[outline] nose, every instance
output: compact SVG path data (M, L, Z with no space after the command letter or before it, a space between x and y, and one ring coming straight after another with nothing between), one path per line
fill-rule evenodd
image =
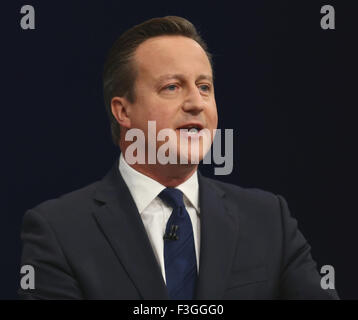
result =
M189 88L188 88L182 108L185 112L188 112L194 114L198 114L204 110L205 106L205 102L200 92L199 88L195 85L194 85Z

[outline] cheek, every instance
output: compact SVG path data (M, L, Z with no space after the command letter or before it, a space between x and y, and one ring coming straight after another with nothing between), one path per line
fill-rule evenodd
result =
M152 109L149 115L150 119L156 121L156 125L158 130L165 128L172 128L172 124L174 121L176 117L174 110L174 108L170 108L167 103L164 105L157 105L157 107Z
M210 120L210 124L214 127L216 128L217 126L218 121L218 117L217 110L215 102L209 110L208 110L209 112L208 117Z
M143 130L147 130L148 126L148 121L151 120L156 120L155 115L159 113L157 112L156 111L155 104L150 101L151 100L145 99L138 99L133 107L131 116L132 120L133 127L139 128Z
M172 128L171 123L171 118L166 118L163 114L157 118L156 121L157 132L163 129L165 129Z
M146 115L144 111L140 111L142 112L137 112L133 114L132 121L132 128L138 128L142 130L147 130L147 126Z

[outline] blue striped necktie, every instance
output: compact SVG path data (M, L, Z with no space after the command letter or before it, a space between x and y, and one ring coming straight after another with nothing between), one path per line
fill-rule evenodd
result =
M172 213L167 223L166 230L164 237L164 254L166 281L168 291L170 299L175 300L190 300L194 298L196 282L197 282L197 266L194 241L193 230L190 218L183 201L183 194L180 190L173 188L166 188L158 195L163 201L173 208Z

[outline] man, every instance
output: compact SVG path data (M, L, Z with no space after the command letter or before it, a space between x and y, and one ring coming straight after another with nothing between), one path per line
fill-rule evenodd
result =
M193 159L192 146L197 146L199 160L203 159L207 148L199 132L208 131L211 145L217 124L217 112L215 100L211 57L204 42L190 22L182 18L170 16L147 21L125 32L116 42L110 52L104 70L104 93L114 142L119 145L122 153L110 172L100 181L56 199L44 202L25 214L22 233L23 245L22 265L33 265L35 272L35 290L18 290L21 297L28 299L337 299L336 291L320 287L320 276L310 254L310 247L298 229L283 198L264 191L242 188L203 177L197 170L198 165ZM148 132L150 121L155 121L155 134L166 128L175 135L170 141L167 152L174 152L177 163L150 162L149 150L153 143ZM126 135L137 128L144 136L145 161L140 163L128 151L133 143ZM157 140L155 150L157 154L169 139ZM183 136L190 148L184 148Z

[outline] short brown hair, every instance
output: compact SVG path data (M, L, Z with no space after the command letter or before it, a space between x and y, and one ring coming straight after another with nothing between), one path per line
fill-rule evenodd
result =
M113 143L117 146L120 136L120 126L111 111L111 99L116 96L125 97L131 102L135 102L135 92L134 88L137 72L133 60L134 53L139 45L149 38L166 35L181 35L195 40L205 51L212 67L212 59L211 55L208 51L206 44L192 23L184 18L176 16L168 16L160 18L153 18L135 26L123 33L115 42L109 52L104 66L103 79L103 85L105 105L110 120Z

